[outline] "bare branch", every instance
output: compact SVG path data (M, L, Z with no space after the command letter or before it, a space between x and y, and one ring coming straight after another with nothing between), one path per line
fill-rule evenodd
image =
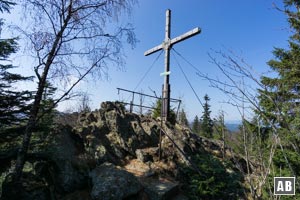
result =
M31 1L29 2L43 10L46 14L48 18L48 19L50 22L52 26L52 28L56 36L57 32L56 29L55 24L50 13L49 13L47 9L45 9L45 7L37 1Z
M27 31L20 31L29 39L33 55L36 59L35 72L38 78L38 87L24 134L22 147L20 149L16 163L15 172L15 178L17 182L20 180L28 148L30 143L31 135L38 121L43 114L40 106L44 90L47 82L52 73L54 77L67 78L66 75L76 73L80 75L79 79L55 102L53 106L67 98L74 88L81 81L87 76L97 72L101 74L108 63L119 65L123 64L122 40L124 35L127 36L127 42L133 46L136 41L132 29L119 29L114 33L107 35L105 29L106 22L111 21L111 17L116 17L131 7L130 3L135 0L115 0L105 1L91 0L87 1L63 0L22 0L23 4L28 12L23 13L31 18L26 27Z

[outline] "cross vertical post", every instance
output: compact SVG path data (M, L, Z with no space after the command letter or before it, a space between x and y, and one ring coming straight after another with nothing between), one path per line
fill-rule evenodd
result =
M170 27L171 16L171 12L172 11L168 10L166 12L166 18L165 37L164 43L165 57L164 59L165 63L165 72L169 72L170 70L170 47L170 31L171 25ZM170 92L169 75L165 75L164 80L163 90L162 99L162 115L161 113L162 119L163 121L167 121L170 111Z
M162 44L159 45L145 52L144 55L147 56L158 51L163 49L165 52L165 56L164 60L165 66L165 71L164 84L162 90L162 121L166 122L169 118L170 108L170 91L171 93L169 81L170 67L170 50L174 44L175 44L191 37L201 32L200 28L194 28L193 30L189 31L184 34L173 39L171 39L171 10L168 9L166 12L166 19L165 34L165 38Z

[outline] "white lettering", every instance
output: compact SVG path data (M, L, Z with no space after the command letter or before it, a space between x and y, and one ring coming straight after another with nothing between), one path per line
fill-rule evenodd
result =
M278 181L277 190L278 191L284 191L283 181Z
M285 187L286 185L285 190L286 191L292 191L292 182L290 181L286 181Z

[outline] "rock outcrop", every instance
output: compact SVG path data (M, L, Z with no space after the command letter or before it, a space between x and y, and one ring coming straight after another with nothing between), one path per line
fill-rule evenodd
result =
M186 127L167 125L160 126L160 122L148 116L140 116L127 112L122 104L117 102L103 102L99 110L79 115L78 121L63 122L64 125L59 125L49 133L44 134L34 133L30 149L28 153L27 170L24 174L21 186L16 194L14 186L10 184L9 172L14 163L17 148L20 143L19 135L10 140L6 139L0 140L0 156L1 168L2 177L6 176L3 186L2 199L80 199L103 200L124 199L128 200L133 199L157 200L164 199L186 199L181 190L185 179L183 174L184 168L191 168L197 172L197 167L193 162L193 156L198 154L209 153L221 158L222 147L216 142L205 139L194 134ZM233 157L235 156L226 148L226 156ZM159 139L161 133L161 149L159 149Z
M126 112L121 104L115 104L111 102L105 102L101 104L101 109L93 112L81 115L79 119L79 128L76 128L76 132L80 135L84 142L86 152L92 152L97 163L110 162L119 165L123 162L126 157L136 157L136 149L142 149L148 147L156 147L158 143L158 128L155 124L142 121L138 115Z

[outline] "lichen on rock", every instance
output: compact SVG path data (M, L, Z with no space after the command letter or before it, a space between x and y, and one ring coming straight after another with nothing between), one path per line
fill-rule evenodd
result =
M118 200L126 198L130 196L138 194L142 190L142 186L136 177L132 174L124 170L118 168L110 163L104 163L93 170L90 174L91 180L92 178L92 182L93 188L92 186L91 196L93 200Z
M184 200L184 196L178 188L184 185L188 175L184 172L187 168L196 173L195 167L192 163L196 155L200 156L208 154L215 157L220 156L221 143L203 138L192 133L188 128L177 125L164 124L161 128L161 122L148 116L140 116L136 114L127 112L121 102L102 102L100 110L78 114L78 121L66 121L52 129L49 133L43 133L43 138L33 132L34 139L30 147L27 158L29 167L26 172L23 181L31 187L20 187L20 193L14 194L14 186L10 184L9 175L6 176L3 187L7 193L0 200L9 199L7 194L23 195L29 195L28 191L33 191L29 197L33 199L73 199L79 195L83 195L82 199L104 200L123 199L170 199L178 194ZM6 175L11 167L10 163L16 158L16 151L21 139L18 138L0 141L0 160L3 164L1 168L1 173ZM168 186L169 190L159 190L149 183L155 183ZM161 133L161 149L159 149L159 139ZM39 186L32 190L35 183ZM233 157L235 155L227 153L226 155Z

